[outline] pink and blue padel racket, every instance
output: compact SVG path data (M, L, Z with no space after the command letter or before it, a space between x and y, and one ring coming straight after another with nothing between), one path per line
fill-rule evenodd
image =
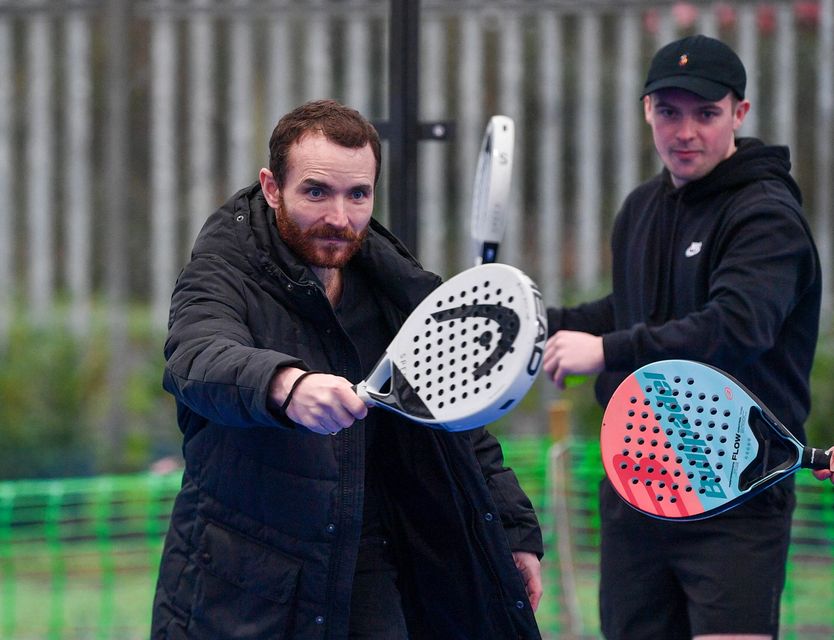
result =
M644 366L629 375L615 391L605 410L601 431L601 453L606 474L619 495L633 508L656 518L681 521L703 519L735 507L802 468L828 469L831 456L822 450L805 446L742 384L715 367L687 360L666 360Z

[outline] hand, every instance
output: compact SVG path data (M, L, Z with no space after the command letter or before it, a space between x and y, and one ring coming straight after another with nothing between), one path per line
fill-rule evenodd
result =
M350 426L358 419L363 419L367 414L367 407L355 393L350 382L342 377L316 372L305 377L294 390L286 412L287 418L317 434L332 435ZM295 382L305 371L290 366L279 370L272 379L269 392L270 399L279 406L283 405L290 390Z
M537 556L533 553L521 551L517 551L512 554L516 565L524 581L527 595L534 613L537 610L543 593L541 565Z
M823 481L827 479L834 485L834 456L832 456L830 462L829 469L825 470L814 470L812 473L818 480ZM826 451L827 454L831 455L834 450L833 446Z
M582 375L595 374L604 370L605 361L604 357L602 337L583 332L562 330L557 332L546 341L543 359L543 369L558 388L565 389L565 378L569 375L577 374Z

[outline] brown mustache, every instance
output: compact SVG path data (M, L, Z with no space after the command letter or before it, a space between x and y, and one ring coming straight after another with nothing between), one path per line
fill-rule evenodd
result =
M309 238L328 240L341 240L351 242L359 241L363 239L364 234L355 232L351 229L342 229L329 224L325 224L309 229L305 235Z

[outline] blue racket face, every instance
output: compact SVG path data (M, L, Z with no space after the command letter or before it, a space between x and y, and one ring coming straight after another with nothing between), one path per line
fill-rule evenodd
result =
M697 519L727 509L755 488L749 481L749 471L760 457L760 444L748 424L751 411L759 411L757 402L743 387L719 370L696 362L681 360L667 360L645 366L632 373L617 389L605 411L601 435L601 450L606 473L617 491L629 504L649 515L669 519Z

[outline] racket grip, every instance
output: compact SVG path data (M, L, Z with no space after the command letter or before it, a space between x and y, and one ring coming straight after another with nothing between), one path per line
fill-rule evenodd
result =
M811 447L804 447L802 452L801 467L816 470L826 470L830 468L831 454L823 450Z

